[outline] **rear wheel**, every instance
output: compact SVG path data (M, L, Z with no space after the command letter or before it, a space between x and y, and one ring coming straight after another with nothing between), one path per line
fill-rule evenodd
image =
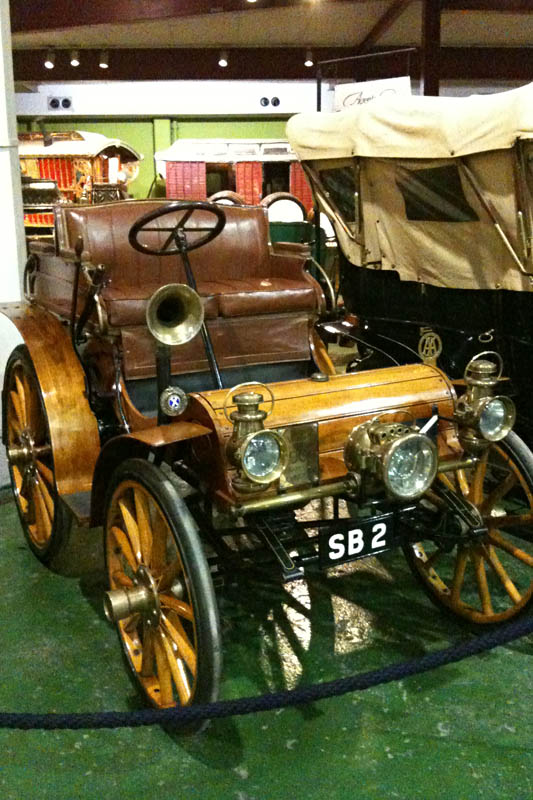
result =
M533 595L533 455L517 435L511 432L504 441L489 446L474 469L439 474L438 479L445 489L469 501L479 513L479 527L468 529L452 510L443 511L442 504L428 492L429 508L433 510L434 524L431 528L431 537L408 545L404 548L408 563L430 597L437 605L473 623L484 624L498 623L513 618L530 605Z
M72 517L58 496L55 478L54 461L47 416L38 379L26 346L22 345L14 350L7 363L4 384L4 422L6 433L8 466L12 485L22 527L30 548L43 563L50 563L66 542L72 525Z
M118 634L131 672L147 700L153 705L161 708L211 702L217 699L221 668L221 649L219 620L212 580L196 525L173 483L155 466L142 460L132 459L123 463L114 474L109 491L105 519L105 550L110 589L106 596L106 614L117 626Z

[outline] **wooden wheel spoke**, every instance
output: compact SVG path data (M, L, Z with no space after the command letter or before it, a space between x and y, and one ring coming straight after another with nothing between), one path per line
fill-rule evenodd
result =
M533 568L533 557L521 549L512 544L513 543L503 537L499 531L493 530L489 530L488 536L492 544L505 551L527 565Z
M495 518L488 516L485 520L488 525L496 523L506 528L524 525L525 526L529 526L533 521L533 512L530 512L522 514L506 515L501 517Z
M471 554L475 572L477 588L482 607L483 613L486 615L493 615L493 611L490 592L488 584L484 562L481 552L477 549L473 549Z
M165 634L161 633L161 641L163 648L170 670L173 679L177 689L179 698L182 705L188 704L191 698L191 690L187 676L183 667L183 663L179 655L175 654L171 644Z
M37 471L36 476L37 480L37 484L39 491L43 498L46 508L51 520L53 520L54 516L54 501L49 491L45 482L39 473Z
M142 654L141 675L144 677L148 677L152 675L154 671L154 633L152 629L147 626L144 629Z
M459 488L461 492L465 497L469 494L470 488L464 469L460 469L456 471L456 481Z
M162 624L168 634L176 646L178 654L185 662L194 676L196 673L196 653L179 619L175 618L173 623L163 613L161 616Z
M438 559L442 556L443 552L441 549L438 549L428 557L426 561L421 561L421 566L428 572L433 568Z
M138 564L142 563L142 557L139 533L137 523L125 502L123 500L119 500L118 504L122 515L131 547L131 549Z
M180 616L189 621L193 621L194 617L193 610L191 605L169 594L160 594L159 596L160 602L162 606L171 609Z
M175 579L182 570L181 562L178 556L176 556L175 560L166 566L161 573L159 581L159 590L164 591L170 588Z
M21 419L21 423L24 427L28 425L27 406L27 399L23 383L18 374L16 372L15 375L16 393L18 400L19 407L22 415Z
M34 481L34 477L32 471L26 468L23 473L19 492L20 496L26 503L26 510L27 524L31 525L35 523L36 515L36 507L33 489Z
M33 501L35 505L36 538L41 542L46 542L50 537L52 530L52 523L47 510L45 503L37 483L35 483L32 492Z
M464 581L466 566L468 559L468 553L464 548L460 548L458 551L455 563L451 589L451 598L452 604L459 604L461 592Z
M136 632L141 622L141 613L136 612L124 621L123 628L124 631L129 634Z
M53 474L52 470L48 467L40 460L36 459L35 464L40 475L44 478L48 485L53 488L55 483Z
M17 392L11 389L10 394L11 402L17 419L21 427L24 428L26 425L25 417L25 413L22 408L20 398Z
M483 489L487 468L487 463L489 450L486 450L481 457L475 468L471 483L470 491L468 499L476 505L480 506L483 500L484 493Z
M517 589L494 550L493 545L483 548L483 555L485 559L489 564L501 582L510 599L516 604L520 602L522 598L521 594Z
M162 643L162 638L160 634L153 637L154 651L160 690L160 704L164 706L169 706L173 705L174 701L172 685L172 678L169 661L166 655L165 649Z
M514 472L510 472L504 480L490 492L481 504L479 509L482 514L488 514L498 502L502 500L506 495L517 483L517 477Z
M8 408L7 420L8 424L8 428L15 436L19 441L22 432L22 428L15 414L9 412Z
M128 538L122 530L116 526L112 526L111 532L115 539L120 550L133 572L137 572L138 564L136 560Z
M133 581L124 571L120 570L115 570L111 575L113 585L118 585L127 588L132 588L134 585Z
M152 546L152 532L150 520L150 512L147 497L140 489L134 488L134 499L140 545L140 549L142 556L142 560L145 565L150 566L151 562Z
M156 511L152 526L152 544L151 561L152 573L158 576L164 568L166 560L166 549L168 532L168 528L163 517Z
M446 488L455 493L455 487L452 481L449 476L445 473L439 473L438 476L439 480L446 486Z

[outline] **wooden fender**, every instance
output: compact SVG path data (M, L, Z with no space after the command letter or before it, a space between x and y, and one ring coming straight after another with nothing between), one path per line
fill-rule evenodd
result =
M99 433L96 419L90 408L87 397L84 371L72 346L69 329L47 311L26 303L11 303L0 306L0 312L10 319L19 331L28 349L36 371L48 420L58 495L64 495L91 490L94 469L100 449Z

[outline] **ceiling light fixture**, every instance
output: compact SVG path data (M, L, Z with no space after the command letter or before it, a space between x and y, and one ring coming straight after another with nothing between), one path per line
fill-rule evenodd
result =
M219 56L218 65L222 68L226 68L228 65L228 55L226 51L221 51Z
M53 69L55 65L55 53L52 49L48 49L46 55L46 60L45 58L44 64L45 68L49 69Z
M78 67L80 64L79 55L79 51L78 49L74 49L70 51L70 63L72 67Z
M257 1L255 0L247 0L248 3L254 3Z
M305 67L311 68L310 67L314 66L314 63L312 51L308 49L306 52L305 60L304 63Z
M108 51L104 50L103 49L100 53L99 62L99 67L103 69L107 69L109 65L109 60Z

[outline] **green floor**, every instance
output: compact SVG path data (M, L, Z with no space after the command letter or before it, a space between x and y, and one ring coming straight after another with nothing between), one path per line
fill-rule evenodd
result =
M214 722L206 733L193 738L173 737L157 727L111 731L43 732L0 731L0 800L95 800L150 797L165 800L227 798L233 800L283 800L291 798L384 798L458 800L504 798L527 800L533 797L533 722L530 672L533 644L531 636L505 648L401 682L303 707ZM223 698L232 698L336 678L416 656L463 639L469 634L455 622L447 620L422 596L399 553L336 574L282 588L276 582L258 585L243 580L220 598L225 650ZM98 549L85 563L83 576L65 577L50 572L36 561L24 544L13 503L0 504L0 584L2 588L0 651L0 710L45 712L136 709L140 704L125 671L114 632L102 616ZM74 546L88 550L91 537L84 534Z

